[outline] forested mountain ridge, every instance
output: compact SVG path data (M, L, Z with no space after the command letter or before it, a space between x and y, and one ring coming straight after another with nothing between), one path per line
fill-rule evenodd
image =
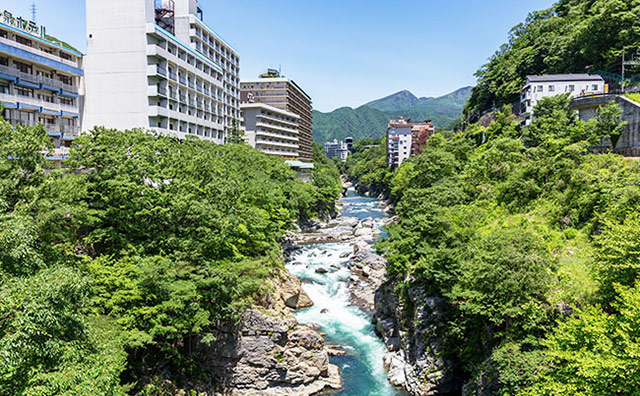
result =
M348 136L352 137L356 140L369 137L380 137L384 135L390 119L402 117L423 121L429 119L433 121L436 128L445 128L460 117L464 106L471 92L471 87L465 87L438 98L418 98L409 91L402 91L384 98L369 103L354 109L347 107L340 108L329 113L313 112L314 141L321 143L335 139L341 140Z
M526 80L526 75L539 74L594 73L601 71L620 74L623 49L625 47L629 57L640 45L640 32L637 22L640 18L640 2L633 0L629 1L611 0L561 0L549 9L531 13L526 21L514 27L509 34L509 39L476 74L478 81L465 108L465 115L469 115L472 120L485 110L513 103L519 99L519 93Z

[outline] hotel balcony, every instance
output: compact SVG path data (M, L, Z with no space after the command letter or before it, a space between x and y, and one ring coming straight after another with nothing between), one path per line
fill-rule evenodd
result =
M32 53L49 59L58 62L74 67L78 68L78 62L66 59L54 54L51 54L42 50L38 48L19 43L15 41L8 38L0 37L0 42L10 46L24 50Z

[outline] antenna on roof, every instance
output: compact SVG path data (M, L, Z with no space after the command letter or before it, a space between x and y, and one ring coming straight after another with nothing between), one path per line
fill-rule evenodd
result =
M33 22L37 22L37 7L35 3L32 3L30 7L30 11L32 15L32 20Z

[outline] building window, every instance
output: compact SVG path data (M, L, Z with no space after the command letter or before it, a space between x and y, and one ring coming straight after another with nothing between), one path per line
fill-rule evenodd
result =
M60 52L60 57L63 59L71 61L73 60L71 55L68 54L64 52Z
M571 92L575 91L575 86L573 85L569 85L567 88L567 92Z
M72 77L64 75L59 74L58 76L59 80L65 84L70 85L72 85L73 80Z
M548 87L548 91L550 92L554 92L555 90L555 86L553 85L549 85Z
M32 47L32 41L23 37L16 35L16 42L20 43L21 44L26 45L30 47Z
M599 85L595 84L593 85L592 86L592 90L594 91L598 91L599 89Z
M15 89L18 95L19 95L27 97L34 97L34 93L33 89L28 88L18 87L16 85Z
M0 57L0 65L7 66L8 66L9 62L8 58L6 57Z
M0 37L5 38L9 37L8 36L8 35L7 31L3 30L0 30Z
M1 82L0 83L0 93L7 94L11 93L10 92L10 88L9 83L3 81Z
M32 66L21 62L15 61L14 60L14 64L16 68L16 69L23 73L30 74L32 74L32 70L33 70Z
M38 99L40 99L44 101L45 102L50 103L54 103L54 97L52 96L42 94L38 94Z
M537 87L538 92L543 92L544 90L543 86L541 85Z
M60 97L60 99L59 99L61 104L70 105L68 106L73 106L75 101L71 98L68 98Z

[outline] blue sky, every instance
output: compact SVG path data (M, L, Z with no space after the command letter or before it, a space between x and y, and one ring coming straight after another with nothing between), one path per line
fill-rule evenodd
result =
M418 96L440 96L461 87L475 84L474 73L506 39L510 28L524 20L529 12L546 8L553 4L554 0L530 0L526 2L509 0L330 0L200 0L206 22L240 53L241 78L253 78L269 67L282 67L283 74L293 79L311 95L316 109L326 112L345 105L354 107L407 88ZM84 52L85 47L84 0L0 0L0 9L7 9L18 15L30 17L29 6L34 1L38 7L38 23L46 25L48 33L68 42Z

